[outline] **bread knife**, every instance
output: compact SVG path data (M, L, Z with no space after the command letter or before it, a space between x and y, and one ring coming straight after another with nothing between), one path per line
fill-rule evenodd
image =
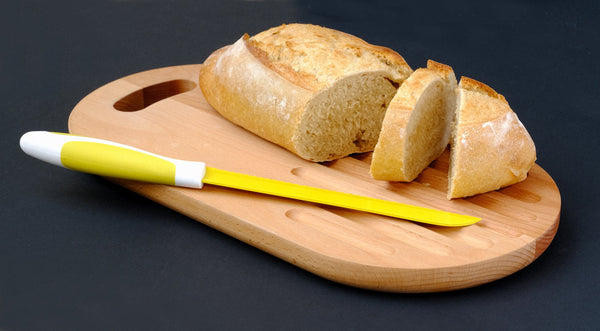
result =
M205 162L181 160L158 155L141 149L106 140L69 134L44 131L32 131L23 135L20 140L21 149L28 155L58 166L69 169L102 176L199 189L205 184L221 186L241 190L277 196L371 213L427 224L456 227L470 225L478 222L480 218L385 200L351 194L237 173L206 166Z

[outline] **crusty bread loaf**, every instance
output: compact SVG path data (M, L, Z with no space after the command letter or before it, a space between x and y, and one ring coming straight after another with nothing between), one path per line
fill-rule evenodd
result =
M200 73L199 84L206 99L219 113L232 122L311 161L327 161L343 157L352 153L371 151L376 144L385 112L399 86L413 71L399 54L387 48L371 45L359 38L339 31L308 24L290 24L269 29L250 38L246 35L233 44L216 51L205 61Z
M451 133L451 124L456 104L456 80L452 67L433 61L429 60L426 68L419 68L402 84L390 104L386 113L379 138L373 153L370 171L373 178L380 180L395 181L412 181L433 161L438 158L448 145Z
M448 198L454 198L465 197L498 189L516 183L525 179L529 170L536 160L536 153L535 146L531 137L516 115L512 110L504 97L485 84L467 77L462 77L458 87L457 110L455 116L455 126L451 146Z
M334 160L350 154L374 150L370 173L375 179L393 181L412 181L434 160L441 154L450 142L451 152L447 198L452 199L492 191L524 180L536 159L535 146L530 136L504 98L488 86L464 76L458 86L452 67L429 60L427 66L414 72L399 54L387 48L371 45L359 38L342 32L310 24L289 24L269 29L252 37L245 35L233 44L219 49L209 56L200 70L199 85L207 101L223 116L232 122L308 160L318 162Z

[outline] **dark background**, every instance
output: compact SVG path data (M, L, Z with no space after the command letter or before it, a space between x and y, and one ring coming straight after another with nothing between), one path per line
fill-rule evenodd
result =
M0 217L0 330L74 330L301 329L324 328L333 329L513 329L582 330L598 328L600 240L598 160L600 10L598 1L360 1L177 1L3 1L0 6L1 152ZM561 222L556 238L544 254L526 268L506 278L471 289L435 294L388 294L357 289L329 282L97 177L72 172L36 161L19 151L18 138L29 130L67 131L67 117L76 103L96 88L126 75L166 66L200 63L215 49L238 39L244 32L251 34L288 22L314 23L337 29L398 51L415 70L431 59L452 65L456 73L483 81L504 95L536 141L539 163L555 180L562 194Z

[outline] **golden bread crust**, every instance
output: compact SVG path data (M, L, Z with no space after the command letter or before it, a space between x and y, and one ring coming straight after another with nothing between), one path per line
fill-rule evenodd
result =
M459 86L459 105L456 116L456 125L452 142L448 197L450 199L470 196L495 190L516 183L525 179L529 170L536 160L536 151L532 138L504 98L487 85L469 78L462 77Z
M246 38L242 38L232 45L224 47L216 51L207 58L201 68L199 78L199 86L208 103L224 117L230 121L262 137L294 152L294 147L291 142L294 129L299 120L299 111L305 107L313 92L302 88L286 80L268 68L248 50Z
M487 85L481 82L471 78L462 75L460 82L461 87L463 90L472 91L478 93L487 95L492 98L495 98L504 102L508 104L504 96L498 93L493 89Z
M262 51L265 56L264 61L272 69L277 71L289 80L301 84L306 84L305 88L316 90L324 88L336 82L340 77L350 75L358 72L382 70L389 71L393 81L400 83L408 77L412 71L402 56L389 48L372 45L357 37L340 31L310 24L284 24L259 33L250 38L250 45Z

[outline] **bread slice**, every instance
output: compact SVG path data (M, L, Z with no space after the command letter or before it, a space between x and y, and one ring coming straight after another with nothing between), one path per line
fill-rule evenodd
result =
M419 68L403 83L392 100L385 116L380 135L373 154L370 171L372 177L379 180L396 181L412 181L433 161L438 158L448 145L451 133L451 125L456 104L456 88L457 84L454 72L450 66L429 60L426 68Z
M536 160L536 151L534 143L529 134L509 105L504 97L485 84L467 77L462 77L459 84L455 125L451 146L451 158L450 162L448 199L470 196L491 191L516 183L525 179L529 170Z
M218 50L207 58L200 72L199 85L207 101L223 116L232 122L260 136L289 150L305 159L318 162L333 160L354 153L372 151L377 141L385 112L399 86L413 71L399 54L387 48L371 45L359 38L342 32L310 24L289 24L269 29L252 37L245 35L232 45Z

